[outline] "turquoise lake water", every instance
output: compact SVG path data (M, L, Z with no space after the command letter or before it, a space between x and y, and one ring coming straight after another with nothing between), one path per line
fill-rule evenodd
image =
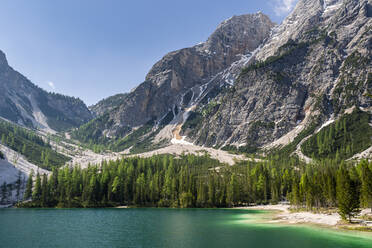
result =
M252 210L196 209L150 209L4 209L0 210L0 247L67 247L71 248L80 247L153 247L222 247L305 248L355 248L372 247L372 234L353 232L345 232L316 227L260 223L261 219L268 215L264 212Z

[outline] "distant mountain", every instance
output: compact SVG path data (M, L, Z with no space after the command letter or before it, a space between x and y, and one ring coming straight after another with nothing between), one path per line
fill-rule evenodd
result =
M185 128L183 133L194 143L209 146L222 146L227 144L256 147L275 145L285 145L289 143L302 132L314 125L319 127L326 122L330 123L352 108L359 108L371 112L371 99L367 95L372 89L372 49L372 8L371 1L359 0L300 0L292 13L286 18L282 24L274 28L271 36L258 51L251 65L243 66L239 63L234 64L222 74L218 81L223 81L224 75L236 72L233 77L234 85L229 90L220 94L206 105L198 106L195 116L201 116L191 128ZM207 109L209 114L203 114Z
M309 156L327 157L326 150L329 154L342 153L344 159L371 146L371 139L364 139L358 129L364 128L366 136L370 134L372 78L371 50L372 46L372 0L300 0L291 14L279 25L275 26L268 17L261 13L233 17L223 22L205 43L169 53L153 67L142 84L119 101L115 101L115 107L100 112L100 116L74 132L74 137L88 143L111 144L111 149L120 150L132 147L132 151L148 150L174 143L191 143L204 146L252 152L259 148L289 147L286 152L304 152ZM314 139L304 142L311 137L318 137L317 152L308 146ZM337 139L334 144L328 144L330 139ZM339 126L345 122L343 129Z
M92 115L88 108L80 99L59 94L46 92L46 91L36 86L21 74L9 66L5 54L0 50L0 116L18 124L51 132L67 130L73 127L77 127L91 119Z
M97 140L98 136L107 137L114 139L124 136L132 132L138 127L150 122L156 125L161 123L165 125L170 121L201 94L205 89L205 85L219 73L243 57L245 58L255 51L270 34L271 29L275 24L265 15L261 13L250 15L235 16L221 23L213 34L209 37L207 41L196 46L175 51L168 54L155 64L147 75L145 81L123 98L121 104L89 124L84 126L81 131L75 132L75 137L86 141L90 139ZM106 111L97 111L99 115Z
M97 103L91 106L89 106L90 111L97 117L98 116L100 116L109 111L111 111L120 106L125 99L125 98L129 95L125 93L123 94L117 94L113 96L111 96L101 100Z

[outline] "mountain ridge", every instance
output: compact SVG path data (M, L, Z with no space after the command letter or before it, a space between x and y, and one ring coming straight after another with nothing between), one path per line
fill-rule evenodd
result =
M225 46L219 33L226 26L235 26L237 40L248 44L250 39L256 42L248 51L235 53L238 57L224 68L219 67L211 77L195 85L189 78L192 73L176 74L169 67L173 58L183 53L190 53L188 48L169 53L161 60L155 64L148 74L144 83L139 85L123 103L91 123L75 133L75 137L87 141L92 133L96 141L104 139L107 143L112 139L117 143L116 150L129 148L137 143L146 143L147 150L173 143L188 144L219 148L227 147L248 151L254 151L260 148L270 148L287 145L305 134L309 135L324 123L343 115L346 110L352 107L366 109L371 108L371 101L366 95L372 87L370 82L371 75L371 1L363 0L356 1L328 0L301 0L283 22L276 26L272 23L264 36L256 37L254 21L247 26L240 26L235 17L221 23L207 41L191 48L209 54L218 53L218 60L222 60L225 54L219 50L221 44ZM248 39L244 34L244 29L250 30L253 36ZM263 17L262 12L250 16L259 19ZM200 62L195 63L199 69L207 65ZM181 94L175 93L174 89L182 89ZM128 139L132 140L129 145L123 145ZM180 68L188 68L188 65L182 64ZM128 106L138 106L130 111ZM154 93L157 86L161 93ZM170 91L163 87L168 84Z
M138 127L152 121L156 126L160 123L166 125L175 118L178 113L200 94L206 84L222 70L228 67L232 63L238 61L240 57L252 52L268 37L271 29L274 25L267 16L260 13L248 15L235 16L221 23L206 41L193 47L181 49L167 54L153 66L147 75L145 81L129 93L124 100L115 110L97 118L97 122L90 122L90 126L84 125L82 132L75 133L77 138L84 135L85 130L90 129L94 136L100 132L99 136L111 138L123 137L131 133Z
M371 19L368 11L371 1L345 1L342 6L339 1L332 1L340 10L333 9L334 14L323 18L325 8L321 1L300 1L292 13L276 30L283 29L282 33L277 34L275 30L269 41L257 52L254 65L246 67L239 75L233 89L239 92L240 98L234 93L219 97L219 101L227 101L202 123L193 130L200 130L198 134L193 134L192 129L183 133L200 145L219 146L225 142L239 146L244 145L248 142L255 141L254 146L266 145L288 133L301 123L303 130L310 125L314 117L319 113L324 122L329 118L335 108L336 114L354 105L358 107L370 107L370 100L364 96L366 89L372 87L368 84L371 71L370 56L370 29ZM347 93L355 100L348 102L344 102L349 96L337 97L330 91L337 86L340 80L339 75L345 71L345 62L357 63L362 62L360 77L352 80L363 82L359 91ZM280 34L294 34L287 31L288 22L300 23L300 21L291 19L302 11L308 12L309 8L303 7L315 2L319 5L312 4L314 17L309 19L319 20L317 23L312 22L299 31L297 25L294 29L300 36L291 36L283 38ZM344 48L348 48L351 38L357 38L360 32L367 35L363 42L354 47L344 54ZM316 27L318 22L321 25L330 25L331 31L325 32ZM355 24L355 29L344 27L340 23L346 18L351 25ZM320 102L316 98L325 96L326 102ZM203 138L208 137L218 137L213 142ZM325 64L321 67L318 62L323 57ZM323 83L315 83L315 78L319 78ZM272 97L276 95L281 98L274 101ZM242 119L241 112L236 109L242 109L244 113ZM231 113L237 113L235 117L231 118ZM322 92L326 91L324 95L315 92ZM278 107L283 106L281 113ZM336 104L341 98L343 102ZM282 118L290 119L283 122ZM280 40L279 45L274 40ZM312 56L308 55L313 49ZM353 31L346 35L346 31ZM251 128L251 135L247 132ZM322 52L313 52L317 49ZM271 57L267 50L271 51ZM352 68L348 68L348 74ZM318 61L313 61L316 57ZM282 126L278 125L281 121ZM292 94L293 100L290 100ZM232 108L228 106L237 106Z
M81 126L71 132L71 137L99 151L107 149L119 152L126 150L136 153L145 152L173 144L192 145L250 152L255 152L260 149L270 149L291 146L290 154L300 153L302 143L322 126L343 117L350 109L359 110L370 113L372 109L369 95L372 89L371 45L372 7L371 0L300 0L294 9L281 24L276 25L265 15L261 13L234 16L222 22L206 41L191 47L169 52L150 69L144 81L130 92L109 97L90 107L91 116L69 127ZM31 103L32 114L44 111ZM42 123L46 121L41 114L37 120Z
M63 131L73 127L77 127L91 119L92 115L82 100L74 97L70 97L55 93L51 93L44 90L34 84L20 73L15 70L9 65L4 52L0 51L0 87L1 91L0 96L0 116L19 124L29 127L39 129L47 132L54 133L57 131Z

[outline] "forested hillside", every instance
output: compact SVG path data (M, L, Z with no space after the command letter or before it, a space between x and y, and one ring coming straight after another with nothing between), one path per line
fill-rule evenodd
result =
M78 129L71 131L71 137L81 142L95 152L100 152L108 150L119 152L129 148L131 153L139 153L153 150L162 146L162 143L153 144L153 139L167 123L159 123L157 131L153 132L152 133L155 120L151 120L137 129L130 130L130 128L123 128L120 132L128 134L121 137L122 136L117 136L109 138L103 135L102 136L102 131L105 126L110 124L107 113L83 125Z
M318 159L331 158L346 159L351 157L355 154L364 151L372 145L372 128L369 124L371 120L371 114L364 112L357 108L353 113L344 115L338 120L323 129L304 142L302 149L305 155Z
M38 121L44 124L34 127L66 131L61 137L100 154L94 154L82 149L74 153L74 162L81 161L83 169L77 166L59 168L69 159L54 151L50 145L32 132L7 123L0 123L1 142L24 155L32 162L44 168L53 169L51 176L37 174L35 183L31 176L27 184L25 200L20 206L31 207L103 207L124 205L158 207L227 207L288 201L296 208L337 208L344 219L351 218L362 207L372 207L372 163L368 161L351 161L352 156L372 150L372 101L371 46L372 36L371 1L315 0L300 0L290 15L278 26L262 13L235 16L221 23L206 41L197 45L168 53L152 67L143 82L127 94L119 94L105 99L91 107L94 117L80 100L47 93L31 97L4 97L3 109L17 114L11 121L31 126L36 113L42 113ZM158 155L147 158L123 156L128 153L159 152L154 150L161 147L166 153L205 151L205 156L185 155ZM208 152L221 160L223 150L260 158L251 159L240 156L233 167L208 157ZM0 72L4 82L14 82L8 76L12 71L3 57L5 74ZM123 159L93 164L115 156ZM22 76L22 86L26 81L30 91L34 87ZM23 106L23 115L13 106ZM13 92L7 83L4 92ZM31 118L23 118L27 113Z
M311 165L306 165L295 159L271 160L260 163L246 162L231 166L223 164L206 156L185 155L178 158L168 155L162 155L149 158L126 158L121 160L105 162L100 166L91 166L85 170L77 167L54 170L50 178L38 175L33 189L32 196L33 201L22 205L30 207L98 207L124 205L165 207L227 207L251 204L258 204L277 203L283 200L289 200L293 206L310 209L324 207L339 207L341 215L347 218L358 212L359 207L372 207L372 163L362 162L356 166L338 161L330 160ZM26 190L30 192L32 187L32 181Z
M25 156L28 161L42 168L50 170L54 167L59 167L65 164L70 158L58 153L54 150L52 148L50 144L42 139L42 138L33 131L23 128L11 123L6 121L0 120L0 130L1 144L2 144Z
M91 113L83 101L77 98L66 96L61 94L48 92L35 85L23 75L12 68L9 64L4 53L0 50L0 116L15 123L23 125L32 128L43 130L49 132L60 131L64 131L81 125L93 118Z

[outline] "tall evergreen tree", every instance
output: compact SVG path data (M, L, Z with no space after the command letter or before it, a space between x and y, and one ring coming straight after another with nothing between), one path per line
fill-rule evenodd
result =
M41 198L42 189L41 186L41 178L39 172L37 172L36 178L35 185L34 189L32 193L32 200L36 202L40 202Z
M5 181L1 186L1 191L0 189L1 193L1 203L5 203L6 199L7 201L8 196L7 185Z
M361 169L361 206L371 208L371 213L372 211L372 172L370 168L369 167L368 162L364 160L360 163Z
M347 220L351 223L351 218L355 216L359 211L359 201L357 191L354 183L351 179L349 173L345 168L345 166L341 166L337 173L337 197L339 213L341 215L342 219Z
M41 186L41 206L46 207L48 206L49 195L49 191L48 178L46 174L43 174ZM36 185L35 186L36 188Z
M18 173L17 180L15 184L16 188L16 195L17 201L19 201L20 193L21 193L22 181L22 175L21 171L18 171Z
M25 200L29 199L32 195L33 183L33 176L34 174L33 169L29 175L26 185L25 193L24 194L24 198Z

